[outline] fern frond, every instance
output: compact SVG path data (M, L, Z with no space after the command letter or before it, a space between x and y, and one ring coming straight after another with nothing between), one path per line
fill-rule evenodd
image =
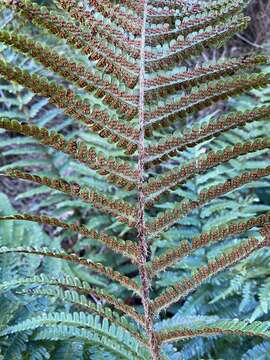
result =
M97 66L99 67L108 73L113 73L120 80L125 81L127 85L134 86L134 82L136 82L139 70L136 64L130 62L122 56L117 56L108 48L103 46L101 43L94 40L90 33L78 26L73 22L66 21L64 17L60 16L56 13L51 11L44 6L43 6L41 10L38 4L21 0L16 3L11 0L6 3L37 26L43 28L55 35L66 40L73 47L81 50L90 60L97 61Z
M83 9L83 7L78 4L73 0L57 0L57 3L61 8L69 13L71 17L79 21L82 25L87 27L93 36L98 35L103 41L107 41L136 59L138 59L140 55L140 51L138 47L138 42L134 39L130 39L125 33L120 31L109 23L107 23L105 28L102 21L94 17L91 11ZM133 9L136 10L136 4Z
M138 262L139 253L138 246L130 240L127 241L113 237L109 235L104 232L99 232L95 230L91 230L84 226L80 226L75 223L69 224L60 220L56 218L43 215L34 215L28 214L22 213L24 214L16 214L5 216L0 216L0 221L17 220L30 221L62 228L66 230L68 229L85 237L91 238L100 242L104 244L113 251L121 254L126 257L131 258L133 262Z
M266 213L261 215L236 222L236 221L217 227L212 227L209 231L201 233L200 235L193 238L191 244L186 240L182 241L177 248L167 251L162 255L153 259L148 265L148 268L150 276L155 276L159 272L165 270L167 267L172 265L186 256L189 256L192 252L197 250L201 248L221 241L228 237L241 234L255 227L263 227L265 224L270 223L270 213Z
M21 291L16 291L16 293L21 294L27 294L33 296L46 296L55 298L59 298L61 300L66 303L70 303L74 305L78 308L92 314L95 314L110 321L111 324L115 324L121 327L130 333L137 340L145 346L147 346L147 341L144 335L139 333L137 329L125 317L121 316L116 312L111 310L110 308L103 305L99 305L94 303L90 301L83 295L81 295L74 291L65 291L60 288L51 288L45 289L42 288L38 289L29 289Z
M153 100L158 100L160 96L164 97L164 96L173 94L180 90L187 90L195 86L200 85L213 80L217 80L225 76L231 76L237 73L238 71L252 68L259 64L265 64L267 61L267 57L262 55L253 55L246 57L238 58L213 65L197 67L191 71L180 72L169 76L159 75L148 80L146 80L145 96L148 101Z
M42 274L41 275L37 275L30 278L23 278L10 281L6 282L0 284L0 289L6 290L24 285L56 286L58 288L75 291L79 294L87 296L93 296L111 305L116 309L125 314L131 318L140 325L144 326L144 320L142 316L134 310L134 308L128 305L124 304L121 300L101 289L94 288L90 286L87 282L81 280L75 277L65 276L59 276L58 278L48 277Z
M104 101L104 102L112 107L120 110L124 119L131 120L136 115L137 111L136 104L129 102L124 99L125 96L118 90L116 86L94 74L94 72L85 68L84 64L78 64L69 60L66 56L61 55L38 42L34 41L27 37L12 32L2 31L0 33L0 42L13 47L26 55L30 56L47 68L49 68L63 77L67 80L88 92L93 93Z
M257 249L265 246L269 246L269 234L264 235L264 227L261 233L262 233L263 239L254 238L250 238L239 246L232 247L232 250L225 252L217 258L209 262L207 266L203 266L197 269L197 271L189 278L185 278L178 283L168 288L153 301L153 310L157 313L173 304L189 294L193 291L205 281L250 255Z
M77 120L82 122L92 131L97 133L102 137L109 138L121 148L127 148L127 153L133 153L136 148L136 142L138 138L138 132L132 127L127 125L119 120L115 120L111 119L106 111L91 107L89 102L76 95L73 91L53 82L49 82L46 78L36 75L30 75L27 71L23 71L18 68L6 64L2 61L0 61L0 74L9 80L25 86L41 96L47 97L52 104L64 110L65 114L72 116Z
M131 14L127 17L127 14L123 12L118 4L113 4L107 0L100 2L96 0L88 0L91 5L106 18L108 18L117 25L123 28L125 32L129 32L135 36L141 35L141 28L142 22L141 17L138 17Z
M22 124L18 121L14 119L4 118L0 118L0 128L1 128L35 138L40 144L49 146L68 155L86 165L90 168L97 171L100 175L107 175L107 179L119 185L124 186L128 189L133 189L136 185L136 180L137 172L132 168L128 162L119 161L113 158L106 159L105 155L101 152L97 152L94 147L88 147L84 141L76 141L73 137L67 141L63 135L55 131L48 131L48 129L34 125Z
M184 200L176 207L172 210L166 211L158 215L157 219L152 222L148 224L147 233L152 236L157 235L158 233L167 229L177 222L179 219L185 216L193 210L205 204L206 204L214 199L241 187L251 182L270 175L270 167L265 167L267 168L258 169L248 172L246 172L241 175L232 178L219 185L213 186L206 190L199 192L199 200L197 201Z
M87 296L93 296L99 299L112 306L119 311L132 319L140 325L144 326L144 321L143 317L134 310L131 306L124 304L121 300L101 289L93 288L86 282L74 277L68 276L61 276L58 278L50 278L42 274L43 275L36 275L30 278L25 278L13 280L5 283L0 284L0 289L5 290L10 289L24 285L26 286L31 285L52 286L56 286L57 288L75 291L79 294Z
M228 146L225 148L218 151L211 151L191 162L181 165L181 167L167 171L163 175L157 176L146 183L144 187L144 193L146 197L147 204L154 204L161 194L183 183L197 175L205 172L214 167L243 155L270 148L270 138L259 138L255 140L242 143L238 143L233 146Z
M216 137L221 134L235 128L243 126L251 122L267 119L270 115L270 107L268 106L256 108L242 112L231 113L227 115L219 117L219 118L213 121L206 122L199 126L194 126L190 128L184 128L182 134L178 135L174 135L168 138L163 142L156 145L149 146L146 150L147 157L146 161L146 165L148 168L156 165L168 159L168 156L174 156L179 151L183 151L188 148L200 143L213 137Z
M195 15L199 17L203 14L209 14L214 13L218 14L223 11L228 7L234 5L239 5L241 4L246 5L248 1L242 1L228 0L226 1L222 0L218 2L197 2L199 3L188 2L186 3L180 0L173 1L167 0L150 0L149 18L151 23L155 23L164 22L168 21L170 24L175 25L175 20L180 19L191 17Z
M135 281L129 278L114 270L110 267L106 267L100 263L95 263L88 259L80 257L75 254L69 254L55 250L51 250L47 248L33 248L35 247L27 248L20 247L16 248L12 248L2 247L0 249L0 254L13 253L20 253L38 255L69 261L73 263L85 266L95 272L101 275L105 276L111 280L119 283L126 288L133 291L138 294L140 294L140 288Z
M240 0L233 3L226 4L219 12L210 11L210 13L200 13L194 18L187 17L181 22L181 26L172 26L172 29L166 30L161 27L154 28L150 28L147 34L146 41L147 45L157 45L163 42L175 40L179 35L186 36L193 32L198 31L204 29L209 26L213 26L225 21L225 20L241 11L244 5L245 1ZM163 7L168 6L164 1ZM179 12L179 16L181 16L181 12ZM170 6L174 6L171 3Z
M146 114L146 129L165 127L170 125L170 123L176 121L180 117L184 117L194 112L208 107L215 102L215 103L221 100L225 100L232 96L238 95L245 91L255 88L264 87L270 83L270 74L254 74L256 75L236 77L229 80L220 81L213 85L209 85L205 90L201 89L189 95L183 97L178 101L166 104L165 106L159 107L155 110Z
M248 321L241 321L237 319L227 320L221 320L206 325L201 328L194 327L196 328L189 327L180 329L175 328L175 329L159 332L157 336L159 342L169 342L183 340L198 336L204 336L223 335L230 334L242 336L257 336L262 337L266 339L270 339L270 333L269 329L270 325L268 321L264 322L254 322L250 324Z
M127 359L132 358L145 359L145 357L141 355L145 349L141 348L137 343L134 338L128 336L125 330L121 330L115 326L110 326L106 320L101 321L100 317L83 313L83 312L68 314L63 312L57 313L45 314L23 321L16 325L8 327L0 332L1 337L11 334L28 330L34 330L41 327L52 327L61 325L69 327L69 326L81 329L87 329L91 331L89 335L94 333L106 338L107 337L120 346L123 350L122 356ZM106 342L102 343L100 340L99 345L106 346ZM122 336L118 336L120 332ZM114 350L113 348L109 350Z
M40 360L48 354L56 358L64 357L104 359L176 360L180 358L211 358L213 354L228 358L234 353L218 335L224 334L269 337L269 323L248 324L244 321L219 320L218 305L226 318L232 318L237 314L253 319L263 316L269 310L265 298L269 283L261 279L270 274L266 269L270 240L270 217L268 200L264 195L270 173L266 155L269 146L268 123L254 122L268 119L270 115L266 89L263 96L265 107L254 107L260 93L256 90L247 106L245 97L237 99L240 107L249 111L229 113L215 119L210 107L254 89L270 85L270 73L259 65L267 65L268 57L256 53L218 63L215 57L222 57L221 52L215 50L212 61L206 62L212 55L207 49L220 46L236 33L246 28L250 19L242 14L248 0L195 1L175 0L87 0L56 0L43 6L33 0L4 0L1 9L15 17L13 22L5 22L0 32L0 75L4 80L0 85L2 116L0 122L6 163L2 163L3 187L21 179L41 186L19 194L18 214L12 209L0 211L0 237L9 239L2 244L0 269L8 268L8 274L0 274L2 279L0 299L10 299L20 306L16 316L4 315L0 332L5 348L17 334L28 333L14 354ZM59 227L69 232L45 230L53 236L37 243L30 236L30 244L25 244L24 230L38 225L16 221L22 220ZM20 214L23 200L32 196L39 198L29 213L46 211L51 216ZM171 307L169 318L159 321L158 314L180 300L182 308ZM182 339L189 340L181 349L165 343ZM12 266L9 253L28 263L29 270L17 260ZM208 123L200 123L201 110L207 110ZM8 140L6 130L20 134ZM233 271L225 276L221 272L237 264ZM257 342L244 345L240 356ZM235 108L232 102L223 105L223 110ZM211 336L216 338L205 343L201 337ZM48 244L57 248L61 242L59 250L47 249ZM232 341L239 345L240 341L235 335ZM244 298L237 310L238 297ZM47 115L47 111L55 111L53 116ZM186 351L194 344L197 349ZM168 200L160 196L169 193ZM159 168L148 170L161 163Z
M100 194L94 190L86 187L82 187L78 184L74 183L71 184L66 181L62 179L50 179L47 177L43 177L18 170L19 169L11 169L6 171L6 175L14 178L19 179L31 181L41 185L44 185L56 190L66 193L72 196L81 198L84 202L93 204L92 205L96 208L106 213L108 213L116 217L120 221L128 221L128 217L136 217L136 209L124 201L116 201L102 194Z
M91 332L86 328L81 328L72 326L60 325L56 325L49 327L43 327L38 330L36 335L34 339L38 341L53 341L62 343L67 341L70 345L70 341L73 339L84 343L87 348L92 351L87 352L86 356L92 356L92 352L94 348L99 348L98 355L100 357L93 357L93 359L104 359L103 355L110 359L117 359L126 360L128 359L135 360L138 358L134 354L137 350L137 346L133 348L133 352L129 351L125 346L121 346L121 344L117 343L112 339L107 336L99 336L99 334L93 331ZM138 355L139 360L149 360L149 356L145 350L142 348L139 350L145 355ZM60 356L59 360L63 358ZM129 339L132 336L128 336ZM122 336L121 332L119 335ZM70 355L70 352L67 353ZM129 343L129 347L131 346Z
M169 48L167 53L162 52L157 55L153 52L147 59L146 64L146 68L149 72L158 70L162 69L166 69L176 63L184 60L192 56L200 54L204 48L216 45L229 38L235 34L236 32L244 30L248 24L249 18L241 16L233 18L233 20L227 24L223 26L217 26L208 31L200 32L194 35L193 34L188 38L184 40L178 40L174 42Z

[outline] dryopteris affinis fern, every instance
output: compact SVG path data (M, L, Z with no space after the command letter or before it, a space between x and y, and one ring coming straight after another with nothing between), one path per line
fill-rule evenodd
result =
M11 9L22 19L33 24L40 31L63 40L73 49L82 54L80 62L68 55L64 55L25 34L10 30L0 30L0 41L40 64L57 75L57 81L52 81L45 76L38 75L0 60L0 73L5 79L21 85L43 97L66 114L85 126L85 131L95 133L122 150L122 155L117 158L108 157L80 140L65 138L61 133L8 118L0 118L0 128L34 138L40 143L68 155L101 175L116 188L127 192L126 200L120 200L114 195L59 178L53 178L16 169L9 169L3 175L25 180L49 187L77 198L129 227L132 237L128 240L54 218L37 214L17 214L1 217L1 220L27 220L67 229L100 242L112 251L127 258L137 267L138 275L132 279L114 269L70 253L44 248L21 247L17 248L1 247L0 253L19 253L43 255L79 264L120 284L133 295L140 298L143 310L126 304L114 294L71 277L51 278L42 275L30 278L25 278L2 284L2 290L25 286L21 291L36 296L60 297L68 303L76 304L82 311L78 313L54 313L29 319L1 330L2 336L24 331L40 329L36 339L80 339L93 345L103 346L105 350L122 359L167 359L164 343L200 336L227 334L270 337L269 322L254 322L225 319L205 323L185 325L158 331L155 324L161 312L193 292L206 280L242 260L258 249L269 246L270 213L226 224L220 228L213 228L191 239L183 240L177 248L162 253L158 256L151 256L151 246L169 229L193 211L201 208L215 199L270 175L270 166L229 175L227 180L202 190L196 199L185 198L170 204L170 210L162 210L165 196L175 189L209 170L238 157L254 153L259 154L270 147L269 135L235 144L174 166L174 157L205 142L216 138L221 134L255 121L270 119L270 105L259 106L247 111L226 114L203 124L188 126L180 132L181 126L188 117L221 101L248 91L267 86L270 82L270 75L255 72L258 66L267 63L265 55L253 54L215 64L203 65L190 70L192 59L207 48L220 45L229 38L246 27L249 19L241 14L247 3L245 0L195 3L168 0L116 1L101 1L89 0L86 7L73 0L57 0L52 10L27 0L4 0L1 4ZM252 228L259 229L258 234L220 254L206 265L198 268L191 276L180 278L156 297L152 297L151 290L156 276L196 250L220 242L228 237L243 233ZM90 297L98 298L104 306L95 306ZM153 176L153 170L160 165L161 174ZM26 287L31 285L42 285L32 290Z

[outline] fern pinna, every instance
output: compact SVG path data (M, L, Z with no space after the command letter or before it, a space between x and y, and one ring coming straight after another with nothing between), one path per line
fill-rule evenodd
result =
M118 1L90 0L83 4L73 0L56 0L50 9L28 0L3 0L3 6L12 10L22 24L20 34L8 27L0 31L0 42L43 66L45 75L37 75L6 61L0 60L0 74L4 79L21 85L42 97L65 114L84 126L86 132L95 133L119 149L117 156L109 156L78 138L69 138L58 132L9 118L0 118L0 128L34 138L38 143L65 154L97 173L113 186L106 192L61 178L13 167L6 170L2 175L35 183L64 193L113 218L116 226L123 224L126 230L118 236L103 230L91 229L82 224L66 222L60 218L31 213L2 216L1 220L24 220L62 228L99 242L134 265L133 275L129 276L103 264L63 250L40 247L1 247L0 254L14 253L33 254L62 260L85 267L89 272L118 284L130 293L130 304L124 302L119 293L114 294L114 288L93 287L81 279L65 275L51 277L43 274L4 282L1 286L3 291L16 288L18 293L58 298L79 308L80 312L53 312L30 318L1 329L1 336L34 330L33 336L38 340L56 340L77 339L93 346L101 346L105 353L119 359L176 359L167 343L196 338L230 334L270 339L269 321L251 322L244 319L207 319L203 317L198 321L180 321L172 326L160 326L160 318L165 316L165 311L175 304L180 307L184 299L212 277L251 255L254 251L269 246L269 213L246 217L204 230L197 236L181 240L171 249L162 250L162 241L172 229L176 230L180 240L183 222L188 215L200 210L212 202L246 186L250 187L270 175L270 165L240 172L237 167L230 167L226 179L207 186L191 197L190 182L223 165L230 165L240 157L255 155L260 157L270 148L270 140L267 134L213 150L210 145L222 135L251 123L269 119L270 106L257 106L242 112L228 112L204 122L199 121L203 112L234 96L267 86L270 82L269 74L254 71L268 61L264 55L252 54L216 63L193 65L201 53L214 46L220 46L229 38L246 27L249 20L242 13L247 4L246 0L211 2L192 2L165 0ZM219 244L227 238L244 235L251 230L253 235L233 244L188 275L180 275L157 295L153 290L158 278L196 251ZM60 40L68 49L65 55L30 36L25 30L30 22L39 34ZM204 151L196 151L203 143ZM118 196L125 191L125 198ZM53 72L56 80L51 80Z

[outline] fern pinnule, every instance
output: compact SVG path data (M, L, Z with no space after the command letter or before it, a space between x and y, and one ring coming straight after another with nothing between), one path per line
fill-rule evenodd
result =
M160 332L157 336L160 342L169 342L173 341L182 340L198 336L204 336L226 334L230 334L244 336L254 336L254 335L269 339L270 335L268 322L256 322L249 324L248 322L239 320L238 319L232 320L228 320L219 320L208 325L202 328L186 329L185 328L179 329L175 328L175 330L165 331Z
M119 186L123 186L127 189L133 189L136 185L136 170L133 170L129 163L126 161L117 161L117 159L106 159L105 155L101 152L97 153L94 147L88 147L84 141L77 141L74 139L65 140L65 137L61 134L55 131L49 132L46 128L42 128L35 125L21 124L18 120L6 118L0 118L0 127L7 130L16 132L25 135L33 137L38 140L41 144L53 147L57 150L67 154L77 160L88 166L102 175L107 175L108 180L111 181Z
M190 212L195 209L209 202L218 197L237 189L250 182L255 181L270 174L270 168L269 166L264 169L258 169L248 172L243 173L243 174L230 179L219 185L213 186L206 190L199 193L199 201L187 201L185 200L171 210L165 212L158 215L158 218L154 221L150 222L147 227L147 234L150 236L155 236L162 231L166 230L177 222L181 218L185 216Z
M244 91L247 91L251 89L263 87L269 84L270 80L270 74L256 74L251 76L237 77L227 81L221 81L213 85L209 85L206 89L203 89L181 98L179 101L169 102L165 105L157 108L153 111L146 113L146 128L152 128L166 127L180 117L185 116L199 110L202 110L215 102L228 99L230 96L234 96L240 94Z
M265 246L269 246L269 240L266 235L262 239L254 238L249 238L248 240L244 241L238 246L234 246L228 252L221 255L213 260L209 261L208 265L203 266L197 269L191 277L186 277L179 282L168 288L153 301L153 311L159 313L163 309L167 308L174 303L187 296L191 292L193 291L205 281L216 274L233 265L240 260L244 259L257 249ZM264 228L260 231L264 234Z
M164 271L168 267L179 261L185 257L191 255L193 251L195 251L199 249L221 241L228 237L241 234L255 227L262 227L269 223L270 223L270 213L266 213L253 218L249 218L245 220L230 222L227 224L217 227L210 228L207 232L203 232L198 236L194 237L190 243L186 240L181 241L180 245L176 248L168 251L161 255L152 259L148 264L149 273L152 277L157 275L160 271Z
M144 319L142 315L135 311L133 307L127 305L122 301L111 294L102 289L96 288L91 287L87 282L83 282L79 279L74 277L62 276L59 278L48 278L42 274L29 278L24 278L11 281L1 284L0 287L2 290L20 286L25 285L32 285L54 286L61 289L76 291L79 294L87 296L93 296L97 298L102 300L108 304L112 305L113 307L131 318L140 325L144 326Z
M44 28L59 37L63 38L72 46L78 49L81 49L84 54L87 55L90 60L97 61L97 65L108 73L112 73L121 80L125 81L127 85L133 86L134 82L136 82L136 71L138 75L138 69L135 63L131 63L122 57L118 57L112 53L110 49L106 48L98 42L96 42L90 34L79 27L72 22L67 21L56 13L49 11L44 5L41 9L33 3L25 1L21 1L16 7L17 10L20 9L20 14L28 19L39 27ZM11 0L6 3L13 7L12 0Z
M232 129L243 126L248 123L255 121L267 119L270 114L270 107L264 106L242 112L232 113L204 123L202 125L189 128L184 128L182 134L170 136L164 141L146 148L146 152L147 156L146 165L148 168L156 165L166 160L162 160L164 156L173 156L176 152L183 151L190 147L203 142L213 137L216 137L221 134Z
M135 340L127 337L125 341L125 330L123 330L122 338L119 339L116 332L112 330L112 331L105 332L106 326L106 320L100 323L98 317L94 315L86 314L82 312L70 314L56 312L49 314L44 314L31 319L27 319L19 324L11 326L0 333L3 336L21 331L33 330L42 326L54 328L56 326L60 324L63 326L74 327L78 329L91 330L89 337L94 330L95 334L103 336L106 334L106 337L114 341L114 344L118 344L122 348L122 352L115 351L121 358L128 359L137 359L143 360L144 351L145 349L138 346L134 345ZM106 342L104 342L100 339L97 344L106 346Z
M145 185L144 189L144 193L146 197L146 205L155 204L160 195L172 188L175 188L177 185L187 181L196 175L206 172L206 171L223 163L243 155L270 148L270 138L257 138L256 140L243 143L237 143L233 146L229 146L218 151L210 151L191 162L186 164L184 163L180 168L174 169L164 172L164 174L148 181Z
M107 197L102 194L100 194L93 189L83 187L76 183L70 183L65 180L61 179L51 179L47 177L43 177L29 173L21 171L17 169L11 169L6 171L6 175L14 178L31 181L41 185L44 185L56 190L66 193L74 197L78 197L87 203L91 203L95 208L100 209L104 212L110 214L120 220L129 223L129 218L133 219L136 215L136 209L124 201L116 201Z
M32 57L46 67L54 71L65 78L67 80L88 92L92 92L95 91L95 95L103 99L104 102L121 111L125 120L130 120L135 116L137 111L135 103L125 101L124 96L127 96L118 91L116 86L94 74L92 70L87 70L83 64L78 64L61 55L38 42L34 41L27 37L13 33L15 32L0 31L0 41L5 44L13 47L24 54Z
M33 248L35 247L27 248L20 247L16 248L10 248L2 247L0 250L0 254L11 253L20 253L38 255L43 255L41 256L56 258L62 260L69 261L73 263L85 266L98 274L103 275L114 281L119 282L123 286L128 289L133 291L136 293L140 294L140 289L136 282L123 275L116 271L115 271L110 267L104 267L101 263L97 264L88 259L80 257L75 254L69 254L55 250L51 250L47 248Z
M112 323L114 323L126 330L139 341L142 345L147 346L147 341L146 337L142 334L140 334L133 324L124 317L119 315L118 313L103 305L97 305L89 300L83 295L79 295L77 292L69 290L64 290L60 288L55 288L51 287L46 289L41 288L22 290L16 290L16 294L22 294L34 296L46 296L56 298L58 298L67 303L70 303L82 311L84 311L101 316L103 318L108 320Z
M260 55L252 55L242 57L212 65L197 67L191 71L180 72L172 75L164 76L157 75L157 76L146 81L145 96L148 101L153 100L157 100L160 96L164 97L175 93L180 90L187 90L197 85L201 85L209 81L221 79L222 77L231 76L241 70L251 69L258 65L261 65L267 62L267 57Z
M49 102L64 110L65 114L72 116L83 123L92 131L97 132L102 137L110 138L113 142L117 143L120 148L127 148L127 153L133 153L136 148L136 144L138 140L138 132L133 127L127 126L124 122L120 123L116 120L110 119L108 113L102 110L91 107L89 102L82 99L76 95L73 91L53 82L49 82L46 78L35 75L30 75L27 71L23 71L18 68L15 68L0 61L0 73L10 81L14 81L19 84L23 84L31 90L38 94L49 98Z
M58 0L57 3L61 8L69 13L71 17L77 20L84 26L91 30L91 34L96 37L99 36L104 40L122 50L135 59L138 59L140 56L139 43L134 39L130 39L125 33L120 31L116 28L107 23L105 29L102 22L93 15L91 11L85 9L81 5L79 13L76 9L77 3L73 0Z
M133 262L137 262L138 260L139 253L137 244L129 240L124 240L113 237L104 232L99 232L95 230L91 230L84 226L80 226L75 223L69 224L60 220L56 218L43 215L34 215L28 214L22 213L24 214L16 214L4 216L0 216L0 221L21 220L35 222L65 229L66 230L70 230L84 237L90 238L98 241L105 245L111 250L124 256L132 259Z
M153 53L149 55L146 61L146 67L147 71L157 71L162 69L165 70L171 67L180 60L183 61L191 56L200 54L205 47L213 46L219 44L230 37L236 32L240 31L246 28L249 18L240 16L232 19L227 25L216 27L209 31L205 31L201 33L196 34L185 40L178 40L172 45L167 53L161 53L159 54Z

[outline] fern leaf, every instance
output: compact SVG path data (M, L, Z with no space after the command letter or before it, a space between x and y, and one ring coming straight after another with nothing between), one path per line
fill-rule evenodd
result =
M112 84L101 79L91 71L87 70L83 65L79 65L71 61L67 58L49 49L45 46L24 36L15 34L14 32L0 31L0 41L5 44L11 46L25 54L32 57L46 67L54 71L72 83L85 90L91 93L95 90L95 95L96 95L113 108L119 109L123 115L123 119L130 120L136 115L137 111L136 105L131 102L127 102L124 98L121 98L121 94L117 88Z
M206 336L221 335L232 334L242 336L257 336L262 337L266 339L270 339L269 322L260 322L248 323L248 321L241 321L237 319L231 320L219 320L209 325L203 326L200 328L193 328L189 327L180 329L169 330L165 331L159 333L157 337L160 342L168 342L188 339L197 336Z
M244 57L235 59L214 65L197 67L191 71L180 72L169 76L159 75L146 81L145 98L146 96L147 101L154 100L158 100L159 96L163 97L170 94L170 95L180 90L187 90L195 86L200 85L212 80L217 80L225 76L231 76L237 73L238 71L252 68L259 64L265 64L267 61L267 57L260 55L254 55L252 56Z
M73 91L55 83L47 81L46 77L42 77L35 75L30 75L27 71L23 71L6 64L2 61L0 61L0 74L9 80L25 86L34 92L42 96L48 97L50 102L61 109L67 114L82 122L92 131L97 132L102 137L110 138L113 142L117 143L119 147L127 148L128 153L135 151L138 134L134 128L125 124L125 123L111 119L106 111L91 108L89 102L78 97Z
M82 258L74 254L69 254L61 252L56 250L52 250L45 248L22 248L24 247L12 248L2 247L0 250L0 254L13 253L20 253L38 255L55 258L72 262L73 263L85 266L98 274L103 275L109 278L110 280L118 282L123 286L128 289L140 294L140 289L136 282L114 270L110 267L106 267L99 263L95 263L88 259Z
M233 265L239 261L249 256L253 252L259 248L266 246L269 246L269 236L268 231L266 235L264 233L268 227L266 226L261 232L264 239L250 238L239 246L235 246L228 252L223 254L217 258L213 260L206 266L204 266L198 269L191 278L186 278L180 282L169 288L164 291L164 293L159 296L154 300L153 305L153 310L158 313L163 309L174 303L178 301L182 298L186 296L191 292L195 290L200 284L211 277Z
M136 322L144 327L144 321L143 317L134 310L131 306L124 304L121 300L101 289L94 288L90 286L87 282L82 281L78 278L67 276L60 276L57 278L48 277L42 274L41 275L37 275L30 278L23 278L14 280L4 283L0 284L0 288L3 291L16 287L24 285L56 286L58 288L75 291L79 294L87 296L93 296L111 305L116 309L130 317Z
M189 163L185 163L178 169L173 168L173 169L166 172L163 175L155 177L154 179L147 182L144 187L144 193L146 197L146 203L148 207L150 204L154 205L161 195L165 192L185 182L189 179L191 179L198 174L202 174L212 168L243 155L250 154L257 151L270 148L270 138L258 138L258 139L244 143L238 143L233 146L228 146L218 151L211 151Z
M156 145L150 146L145 150L148 157L146 161L146 166L149 167L160 163L167 160L168 156L173 156L176 152L185 150L186 149L211 138L219 135L222 133L235 128L243 126L248 123L260 120L267 119L270 114L270 107L261 107L243 112L233 113L219 118L213 121L209 121L208 123L203 123L200 127L195 126L192 128L184 128L183 135L173 135L163 142Z
M238 143L233 146L229 146L216 152L215 151L211 151L200 157L186 164L185 163L178 169L173 168L172 170L166 172L162 175L156 177L144 185L144 193L148 202L154 204L161 194L173 188L177 185L187 181L189 179L193 178L195 175L203 173L210 169L223 163L231 160L240 156L261 150L268 149L270 146L270 138L258 138L256 140L244 143Z
M141 27L142 23L141 18L133 15L129 14L128 18L125 13L121 11L119 5L115 5L108 1L107 0L100 2L96 0L88 0L91 5L99 12L105 17L111 19L116 25L120 26L127 32L129 32L135 36L140 35L141 31Z
M218 44L228 38L235 34L236 32L244 30L247 26L249 18L240 16L236 17L230 22L223 26L219 26L215 27L209 31L205 31L201 33L196 34L192 36L188 39L176 41L169 49L166 55L163 52L157 55L155 53L148 57L146 63L146 67L147 71L156 71L161 69L165 69L171 66L180 60L182 61L188 58L192 55L196 55L200 54L205 47L209 47Z
M68 229L81 235L84 237L88 237L96 240L104 244L113 251L114 251L132 259L135 263L137 260L139 255L138 246L130 240L126 241L110 236L104 232L98 232L94 230L91 230L84 226L80 226L74 223L73 224L69 224L60 220L56 218L50 217L43 215L33 215L23 213L25 214L15 214L7 216L0 216L0 221L17 220L31 221L62 228L66 230Z
M80 27L79 27L73 22L66 21L64 17L60 17L57 13L50 11L44 6L40 9L37 3L30 3L24 0L20 0L20 2L16 4L12 1L8 3L22 15L39 27L44 28L48 31L66 40L73 47L81 50L91 60L97 60L97 65L108 73L112 73L121 80L125 81L128 85L133 84L137 80L138 70L136 63L131 63L126 59L122 57L119 57L113 53L110 49L105 47L100 43L94 40L90 33L85 31Z
M62 179L50 179L46 177L43 177L20 171L16 169L7 170L6 175L14 178L31 181L41 185L44 185L62 192L69 194L69 195L81 198L84 202L93 204L94 207L100 209L104 212L108 213L114 216L121 221L127 221L127 217L131 216L132 217L136 216L136 209L124 201L116 201L108 198L108 197L98 193L94 190L84 187L82 188L78 183L71 184L66 181Z
M51 297L58 298L67 303L70 303L74 305L78 308L82 310L90 313L95 314L110 321L111 324L115 324L121 327L128 332L142 344L147 347L147 341L145 336L141 335L135 327L125 317L121 316L116 312L112 311L110 308L103 305L99 305L89 301L84 295L80 295L76 292L72 291L65 291L60 288L51 288L45 289L39 288L41 289L30 289L22 291L16 291L16 293L21 294L27 294L33 296L46 296Z
M45 128L21 123L14 119L0 118L0 127L7 130L17 132L27 136L31 136L36 139L42 144L45 145L50 146L57 150L67 154L86 165L90 168L95 170L102 175L108 175L108 179L117 184L125 187L130 190L134 188L137 174L127 162L119 162L112 158L106 159L105 155L101 152L97 153L94 147L89 147L82 141L76 141L75 139L65 140L64 136L54 130L50 132Z
M0 332L2 336L28 330L34 330L43 327L53 327L58 325L86 329L90 330L89 335L95 333L103 337L107 337L120 345L127 352L124 358L129 359L129 356L133 357L138 356L138 359L144 359L144 357L140 356L141 352L139 346L134 339L127 335L125 330L121 330L115 326L109 326L106 320L101 321L99 317L88 314L82 312L69 314L63 313L58 313L44 314L35 318L25 320L16 325L8 327ZM102 344L100 341L100 345L106 346L106 342ZM122 357L126 353L123 351ZM118 336L120 332L122 336ZM126 334L126 340L124 339Z
M226 224L219 227L212 227L209 231L201 233L200 235L193 238L191 244L186 240L182 241L178 247L174 249L166 251L163 255L155 258L148 264L148 268L150 276L155 276L160 271L165 270L169 266L189 255L194 251L203 247L208 246L211 244L219 242L230 236L237 235L245 232L255 227L263 227L265 224L270 223L270 213L266 213L253 218L249 218L238 222L230 222Z
M96 332L91 332L86 328L82 328L70 326L62 325L56 325L51 327L43 327L39 329L35 337L35 340L58 341L62 341L64 340L70 342L71 339L76 339L82 341L92 349L94 344L96 346L111 359L118 359L125 360L127 359L136 360L138 356L138 359L143 360L148 360L149 356L148 352L143 348L140 349L139 355L134 355L137 351L137 345L133 347L130 343L127 347L115 342L114 338L106 336L101 336ZM126 337L130 340L130 335ZM132 347L132 351L128 350Z
M156 110L146 114L146 128L148 129L152 127L157 128L161 126L166 127L172 122L197 110L201 110L220 100L226 100L231 96L240 94L244 91L247 91L253 88L259 88L267 85L270 81L270 74L258 74L250 76L236 77L231 80L221 81L213 85L208 85L207 89L198 91L184 97L179 100L172 103L167 103L165 106L159 107Z
M116 27L109 25L111 24L106 24L106 28L104 28L102 21L95 18L91 12L80 7L80 11L77 10L78 4L73 0L58 0L57 2L61 8L69 13L71 17L79 21L82 25L86 26L93 35L98 34L103 41L107 41L136 59L138 59L140 55L139 46L138 42L134 39L130 39L126 34L120 31ZM134 11L136 8L135 4ZM95 30L91 32L90 30Z
M213 26L220 23L233 16L242 10L244 4L243 0L233 2L228 4L218 12L211 12L204 14L197 14L197 18L192 18L188 17L182 21L181 26L172 27L172 29L166 31L162 28L155 28L151 29L147 32L146 43L153 46L163 42L168 41L175 40L179 35L186 36L191 33L197 31L204 29L208 26ZM180 11L177 17L180 16L181 12ZM164 4L163 6L169 6ZM174 6L171 3L170 6Z
M248 172L246 172L241 175L228 180L221 184L211 187L207 190L201 191L199 194L199 201L191 201L185 200L181 202L179 206L175 207L174 209L160 214L157 219L148 225L148 234L152 236L157 234L161 231L167 229L174 224L181 218L185 216L195 209L209 202L218 197L230 192L243 186L248 183L259 179L262 177L269 176L270 172L270 166L263 169L259 169Z

